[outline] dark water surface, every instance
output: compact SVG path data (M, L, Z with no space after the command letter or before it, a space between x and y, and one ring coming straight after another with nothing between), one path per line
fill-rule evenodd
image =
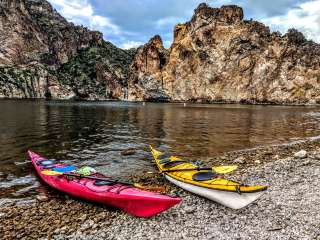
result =
M36 177L26 154L28 148L49 158L66 159L68 163L79 166L84 165L89 165L110 176L121 177L135 173L154 169L148 149L149 144L168 149L193 160L206 158L228 151L241 149L268 144L280 143L312 136L320 135L320 108L312 107L257 106L241 105L195 105L189 104L185 107L181 104L162 104L148 103L144 105L140 103L106 102L95 103L91 102L59 102L0 100L0 198L4 203L8 199L31 197L38 193L40 185ZM130 148L136 149L135 155L123 156L121 152Z

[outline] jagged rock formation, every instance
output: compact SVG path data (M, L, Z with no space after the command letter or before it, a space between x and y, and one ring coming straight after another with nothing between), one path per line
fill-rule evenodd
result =
M0 97L43 98L57 98L61 99L70 98L93 99L123 98L127 82L129 66L133 58L133 53L119 49L109 43L104 41L100 32L90 31L86 28L74 25L68 22L54 10L48 2L43 0L0 0Z
M200 4L191 20L184 24L178 24L174 30L174 41L169 50L164 49L160 37L156 36L148 43L139 49L132 66L129 82L129 100L159 100L167 99L173 101L243 102L252 103L293 103L297 104L314 103L320 103L320 45L306 40L302 34L295 30L290 30L283 36L279 33L271 33L268 27L259 22L243 20L243 10L236 6L224 6L220 8L211 8L205 4Z
M243 20L243 10L236 6L224 6L220 8L211 8L204 4L200 4L191 20L186 23L177 25L174 30L174 41L169 50L164 48L160 37L156 36L136 52L122 50L103 40L101 33L92 31L68 22L54 10L48 2L43 0L0 0L0 97L74 99L125 99L128 88L128 100L169 101L188 101L268 103L320 103L320 45L305 39L303 35L295 30L289 30L287 34L271 33L268 27L258 22Z
M130 96L129 100L141 100L141 96L143 96L143 100L150 100L165 101L170 99L169 97L163 89L162 73L162 69L166 61L166 56L168 52L163 46L161 38L157 35L150 40L146 45L138 50L132 65L131 66L131 73L129 82L128 95Z

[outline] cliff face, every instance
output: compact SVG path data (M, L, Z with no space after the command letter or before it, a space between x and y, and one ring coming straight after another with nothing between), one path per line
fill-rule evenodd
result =
M132 53L118 49L110 43L104 41L101 33L90 31L86 28L74 25L68 22L52 8L48 2L43 0L0 0L0 97L16 97L57 98L61 99L68 98L100 99L113 98L123 98L129 66L133 57Z
M150 100L165 101L171 99L168 95L163 89L162 70L166 62L168 52L163 46L161 38L157 35L151 39L148 43L138 50L130 69L130 78L128 82L128 92L129 100Z
M220 8L211 8L204 4L199 5L190 21L176 26L174 30L174 41L169 49L164 49L160 36L156 36L136 51L124 51L103 40L101 33L92 31L68 22L54 10L46 0L0 0L0 97L74 99L125 99L128 91L128 100L169 101L239 102L258 103L262 102L283 103L320 103L320 45L306 40L303 35L295 30L290 30L283 37L278 33L271 33L268 27L258 22L243 20L243 10L236 6L224 6Z
M220 8L211 8L202 3L195 11L194 15L190 21L184 24L178 24L174 30L174 41L169 50L163 48L160 37L156 37L139 49L132 65L129 83L129 99L136 100L147 100L168 99L176 101L221 101L257 103L261 102L284 103L320 103L320 45L306 40L303 35L295 30L290 30L283 37L278 33L271 33L268 27L259 22L243 20L243 10L236 6L224 6Z

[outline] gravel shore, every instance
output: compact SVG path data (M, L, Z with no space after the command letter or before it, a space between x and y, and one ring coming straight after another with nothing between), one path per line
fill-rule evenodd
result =
M63 196L46 201L39 201L34 204L23 206L15 205L0 209L0 239L159 239L320 239L320 139L312 139L285 145L273 146L229 153L216 158L206 160L214 164L219 162L230 163L236 163L240 166L240 170L236 175L232 174L230 178L253 184L265 184L269 186L267 193L246 208L239 210L233 210L176 188L165 182L166 189L171 193L179 191L183 200L181 204L155 217L148 219L135 218L118 210L76 200ZM302 159L293 157L294 153L302 149L307 150L307 157ZM145 176L140 180L146 182L153 181L153 176Z

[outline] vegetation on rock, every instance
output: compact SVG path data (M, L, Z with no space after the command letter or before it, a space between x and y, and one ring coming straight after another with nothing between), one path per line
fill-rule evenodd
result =
M136 50L126 51L118 48L108 42L104 41L100 32L91 31L81 26L75 26L64 19L61 15L57 13L47 1L37 0L16 0L0 5L0 22L3 27L0 31L0 97L32 98L77 99L121 99L125 97L129 68Z

